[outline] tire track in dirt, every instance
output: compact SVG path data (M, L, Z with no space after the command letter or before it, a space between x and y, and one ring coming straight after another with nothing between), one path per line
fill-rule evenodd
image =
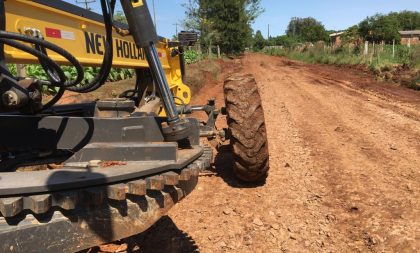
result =
M270 69L258 68L259 61L266 62L283 60L253 55L245 58L245 65L250 65L259 83L270 83L283 91L271 88L269 97L285 102L305 136L304 138L312 148L315 160L325 169L322 173L328 180L327 186L333 187L329 195L336 198L329 200L331 206L341 206L343 210L337 210L339 219L338 232L345 232L342 240L346 241L352 249L363 251L365 245L369 250L396 249L408 249L413 250L417 247L416 236L419 223L418 216L419 203L411 191L413 184L418 188L418 178L420 129L418 119L399 114L398 110L390 110L389 100L371 102L366 96L357 92L348 92L348 86L343 86L342 82L325 82L313 73L299 72L278 64L276 70ZM408 234L397 239L388 237L389 234L395 234L404 232ZM414 180L407 180L400 176L406 174L412 175ZM280 80L276 83L269 81L274 79ZM414 223L406 222L411 219Z

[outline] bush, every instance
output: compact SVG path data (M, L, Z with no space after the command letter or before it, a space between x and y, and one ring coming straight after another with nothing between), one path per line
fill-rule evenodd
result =
M397 56L402 64L407 65L409 65L411 61L411 57L410 48L403 46L405 47L399 47L399 49L397 55Z
M12 74L12 75L16 76L17 75L17 71L16 66L15 64L8 64L7 66L9 70Z
M269 55L276 56L281 56L279 57L286 56L287 56L287 53L285 49L281 48L265 48L263 52Z
M414 68L418 68L419 70L420 66L420 46L415 46L417 47L413 47L411 53L411 62L412 60L411 64Z
M189 50L184 52L184 57L186 64L191 64L197 62L202 59L202 55L197 51L193 50Z

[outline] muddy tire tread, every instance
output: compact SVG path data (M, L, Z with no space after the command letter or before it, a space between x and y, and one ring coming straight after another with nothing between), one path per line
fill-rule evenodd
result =
M269 158L266 127L263 108L256 81L252 75L246 74L236 74L226 79L224 87L228 126L230 133L231 149L234 161L233 168L235 175L241 180L248 182L257 182L265 180L268 174L269 166Z

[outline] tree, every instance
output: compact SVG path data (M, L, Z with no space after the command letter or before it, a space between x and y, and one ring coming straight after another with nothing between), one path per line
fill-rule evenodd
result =
M360 42L359 27L356 25L354 25L346 30L342 36L342 41L345 43L357 43L359 40Z
M362 21L359 25L359 35L366 40L379 43L383 41L389 43L394 40L399 41L400 37L399 32L399 26L397 18L394 16L387 15L387 16L380 14L376 14L375 16L369 17Z
M254 38L254 49L257 50L261 50L265 47L267 42L266 41L263 36L261 31L259 30L258 30L255 35Z
M294 17L290 22L287 29L286 33L289 37L293 37L303 42L314 42L322 40L323 41L328 41L328 34L325 29L322 23L311 17L306 18L302 18Z
M252 37L252 32L251 25L262 11L260 7L260 0L232 0L228 1L218 0L191 0L184 6L186 9L186 19L183 26L194 30L199 31L201 42L206 46L210 46L214 44L218 44L224 53L231 54L237 54L243 52L247 46L251 45Z
M188 30L197 31L195 32L200 32L201 28L201 17L199 12L200 12L199 0L188 0L188 2L181 5L185 8L185 16L186 16L183 22L183 26Z

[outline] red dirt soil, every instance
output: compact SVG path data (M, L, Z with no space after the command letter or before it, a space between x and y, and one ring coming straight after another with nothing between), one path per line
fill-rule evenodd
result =
M258 186L243 184L237 181L231 173L231 156L223 147L216 157L214 165L215 173L203 175L196 190L155 225L145 233L122 241L128 245L129 252L420 252L420 93L391 83L380 83L367 73L322 65L311 65L258 54L248 54L241 60L222 62L223 76L239 71L252 73L257 81L264 106L269 142L271 170L266 183ZM205 103L208 97L216 97L218 105L223 106L223 81L206 85L194 100L196 104ZM224 117L218 121L219 128L225 126Z

